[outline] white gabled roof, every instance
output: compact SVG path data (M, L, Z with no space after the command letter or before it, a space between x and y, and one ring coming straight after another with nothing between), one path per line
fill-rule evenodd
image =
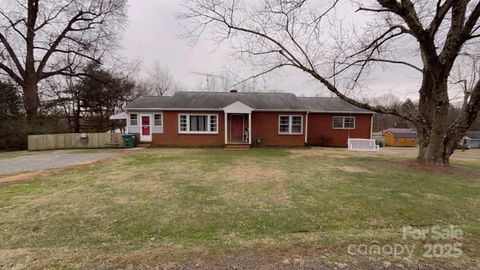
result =
M254 110L251 107L239 101L237 101L223 108L224 112L227 113L250 113Z

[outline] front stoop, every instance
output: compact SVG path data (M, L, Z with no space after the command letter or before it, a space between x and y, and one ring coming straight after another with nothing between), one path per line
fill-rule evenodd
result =
M230 144L226 144L224 148L226 150L249 150L251 147L251 145L246 143L228 143Z
M139 143L138 142L137 147L146 148L152 147L150 146L153 144L149 143L141 142L143 143Z

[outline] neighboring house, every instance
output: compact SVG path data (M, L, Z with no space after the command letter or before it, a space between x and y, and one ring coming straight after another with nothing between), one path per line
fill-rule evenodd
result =
M384 141L386 146L403 147L416 147L418 143L417 138L417 134L416 130L411 129L395 128L389 128L391 129L384 130L383 133Z
M291 146L320 145L346 147L348 138L362 138L371 139L372 129L372 112L355 107L337 98L324 98L318 97L300 98L293 94L287 93L241 93L233 92L178 92L170 97L140 97L126 106L126 111L128 115L127 128L128 132L136 135L138 141L160 146L225 146L231 144L278 146Z
M480 148L480 131L467 131L464 137L460 143L460 145L462 148L464 144L466 144L466 148L471 149L476 149Z

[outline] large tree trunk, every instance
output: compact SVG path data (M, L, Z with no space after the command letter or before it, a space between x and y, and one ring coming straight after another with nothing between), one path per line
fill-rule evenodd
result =
M27 84L23 85L24 105L26 113L27 119L30 120L36 117L38 113L38 110L40 106L40 102L38 94L38 87L37 83L33 82L29 83L25 83Z
M436 68L430 69L427 68L424 73L429 74L424 77L420 92L419 111L421 122L417 124L417 129L419 141L419 153L417 159L420 163L431 165L448 165L450 157L454 149L451 149L452 143L447 140L449 103L447 79L443 79L444 76L441 71Z
M433 133L429 137L422 134L421 136L419 133L419 153L417 157L417 161L423 164L430 165L440 165L442 166L449 165L449 161L450 157L453 153L458 143L450 141L445 140L445 135L440 135Z
M74 113L74 131L75 133L79 133L81 128L80 127L80 112L81 110L79 97L78 99L77 94L75 94L75 98Z

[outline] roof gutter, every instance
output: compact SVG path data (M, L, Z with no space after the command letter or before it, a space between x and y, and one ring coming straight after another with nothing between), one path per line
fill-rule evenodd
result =
M348 113L355 114L375 114L375 112L365 111L309 111L309 113L331 113L346 114L350 114Z
M375 114L374 112L364 111L313 111L302 109L253 109L254 112L294 112L317 113L328 113L349 114ZM126 111L224 111L224 108L125 108Z
M252 111L263 112L308 112L308 110L302 109L255 109Z
M208 108L125 108L126 111L223 111L223 108L218 109Z

